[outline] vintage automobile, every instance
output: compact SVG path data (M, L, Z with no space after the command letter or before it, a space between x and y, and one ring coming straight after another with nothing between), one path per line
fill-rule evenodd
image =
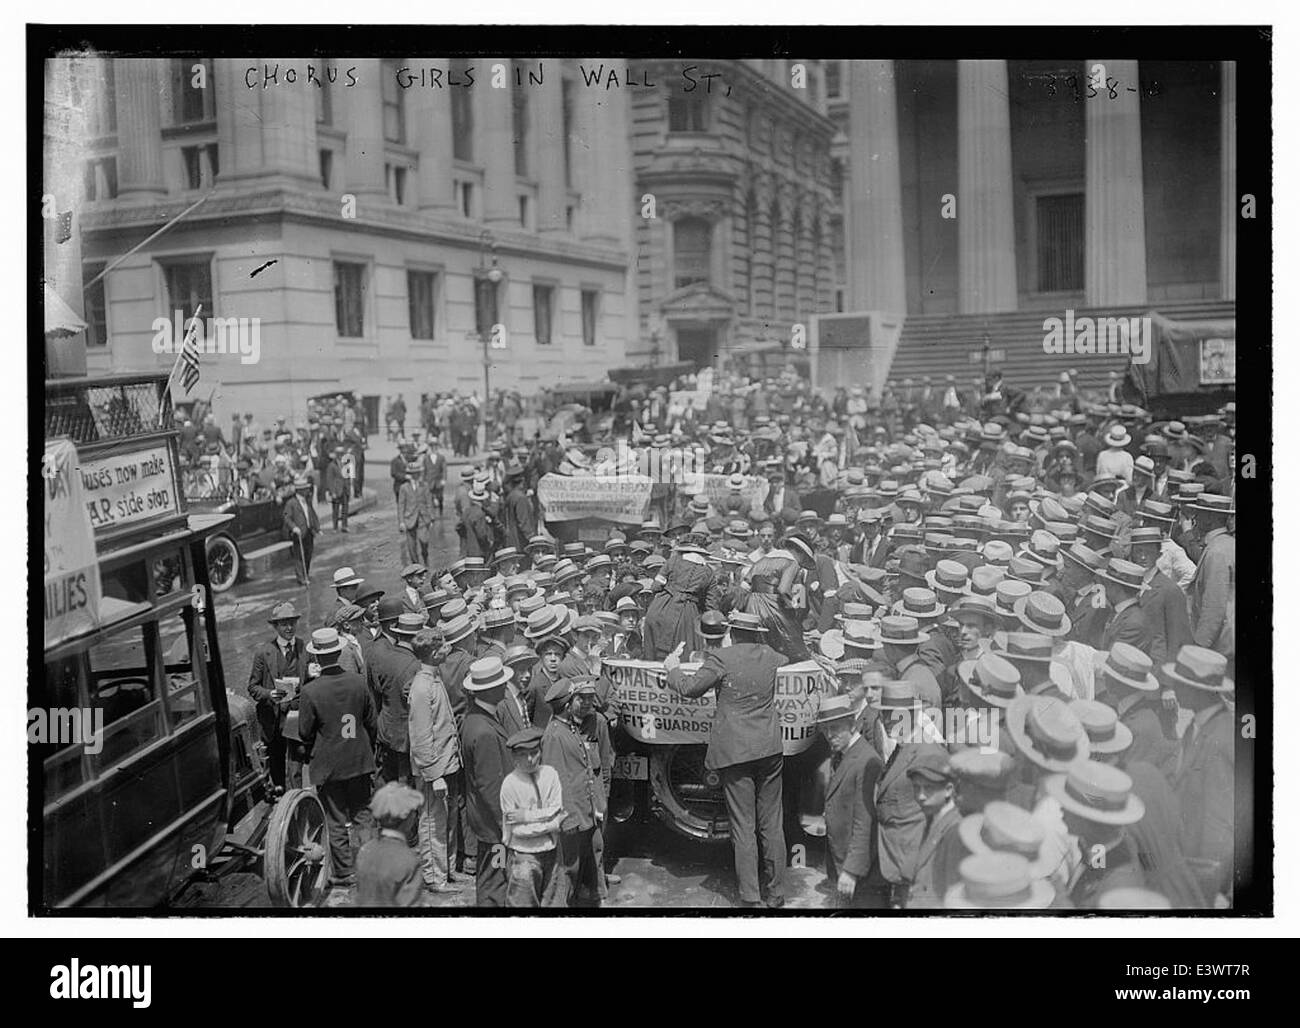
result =
M272 494L261 494L253 498L238 495L233 472L229 467L198 467L184 469L183 486L188 507L192 512L230 516L207 540L207 557L211 586L215 593L225 592L247 575L249 561L281 545L282 503Z
M39 913L86 907L154 909L169 905L196 878L210 878L241 868L260 869L273 903L307 907L324 901L330 868L322 805L311 788L281 790L272 784L261 754L251 700L226 691L207 557L211 537L230 530L231 514L187 512L180 487L176 437L163 396L162 374L53 380L46 383L44 673L28 677L29 799L42 827L32 849L41 884L29 903Z

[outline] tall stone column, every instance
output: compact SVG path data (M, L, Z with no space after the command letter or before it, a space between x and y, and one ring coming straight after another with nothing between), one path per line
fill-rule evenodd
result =
M957 226L958 230L958 296L960 313L984 313L1016 310L1018 294L1015 255L1012 167L1007 62L1003 60L957 60L958 154Z
M573 91L571 146L575 183L581 194L581 203L575 226L576 233L585 240L608 245L630 246L633 211L631 186L633 178L629 132L629 91L616 87L607 90L599 84L588 87L578 82ZM607 75L611 70L624 82L627 74L626 60L604 60Z
M906 302L900 171L894 65L888 60L850 61L850 132L849 259L848 282L852 310L874 309L905 313Z
M512 91L515 87L509 59L487 62L487 74L476 80L472 91L475 95L475 156L484 169L484 221L489 225L519 227L519 219L513 141ZM491 66L497 63L505 64L507 71L507 88L492 88Z
M319 88L300 79L292 85L283 81L263 91L260 127L264 168L268 174L282 175L309 182L317 182L319 174L314 90ZM281 69L292 68L296 62L291 58L271 58L266 61L273 65L278 63ZM382 185L382 165L380 171Z
M1128 86L1139 86L1139 66L1137 60L1110 60L1088 59L1083 74L1091 77L1094 65L1103 65L1105 77L1120 80L1116 98L1111 100L1103 87L1098 96L1085 102L1086 151L1085 244L1085 299L1090 306L1135 305L1147 302L1147 286L1140 106L1140 91L1128 92Z
M1236 79L1236 61L1222 61L1221 66L1220 138L1221 146L1221 178L1222 190L1220 236L1220 271L1221 297L1226 300L1235 300L1236 288L1236 246L1239 197L1237 188Z
M537 228L544 235L567 233L565 209L567 193L565 148L566 144L563 112L562 63L556 59L543 61L543 84L534 89L530 111L533 119L531 131L537 142L538 167L536 171L538 204Z
M216 58L212 73L215 81L219 164L218 183L258 173L262 166L262 88L256 79L252 88L247 85L246 72L250 64L248 60L233 58Z
M415 84L405 91L412 144L418 152L418 188L420 211L449 211L454 207L453 144L450 89L422 87L417 79ZM440 70L445 82L450 62L445 58L421 59L420 66Z
M118 163L119 197L162 197L166 192L163 176L161 137L160 92L162 81L157 60L150 58L115 59L115 80L119 146Z
M348 191L359 196L385 196L382 82L382 61L378 58L356 58L348 63L356 66L356 86L337 90L346 100L346 124L347 134L346 155Z

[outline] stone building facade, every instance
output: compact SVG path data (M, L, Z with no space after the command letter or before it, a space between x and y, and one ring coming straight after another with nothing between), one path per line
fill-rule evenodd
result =
M360 394L373 414L395 393L413 407L422 393L450 389L483 393L485 355L491 388L515 387L527 394L565 379L601 377L604 369L622 364L637 323L635 293L630 291L632 184L626 105L608 105L603 91L587 87L575 61L420 58L128 59L67 58L88 126L76 206L85 282L175 218L184 216L85 291L89 372L167 367L172 357L153 352L154 320L203 306L205 316L259 318L261 359L254 365L232 356L205 357L197 398L213 393L218 412L253 410L260 419L303 413L307 397L343 388Z

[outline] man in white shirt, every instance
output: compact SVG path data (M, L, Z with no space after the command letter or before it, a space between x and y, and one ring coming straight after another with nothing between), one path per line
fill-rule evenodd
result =
M558 832L564 817L560 779L554 768L541 762L542 729L531 726L513 734L507 741L515 762L515 768L503 780L500 793L502 816L502 839L508 850L507 880L507 907L540 907L551 881L555 864Z

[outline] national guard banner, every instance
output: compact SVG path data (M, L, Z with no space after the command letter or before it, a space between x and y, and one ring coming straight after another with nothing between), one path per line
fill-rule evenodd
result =
M613 684L608 700L624 728L634 739L654 745L683 745L707 743L716 707L712 691L699 698L687 698L667 688L663 662L608 659L603 662L604 672ZM790 756L800 753L810 745L815 735L815 718L823 695L834 694L834 683L819 664L813 660L784 666L778 670L774 700L781 726L784 755ZM698 671L700 663L682 663L681 668L688 674Z
M570 521L588 518L598 518L621 523L640 525L645 519L654 482L648 477L639 475L600 476L571 476L549 474L542 477L537 484L537 493L544 521Z

